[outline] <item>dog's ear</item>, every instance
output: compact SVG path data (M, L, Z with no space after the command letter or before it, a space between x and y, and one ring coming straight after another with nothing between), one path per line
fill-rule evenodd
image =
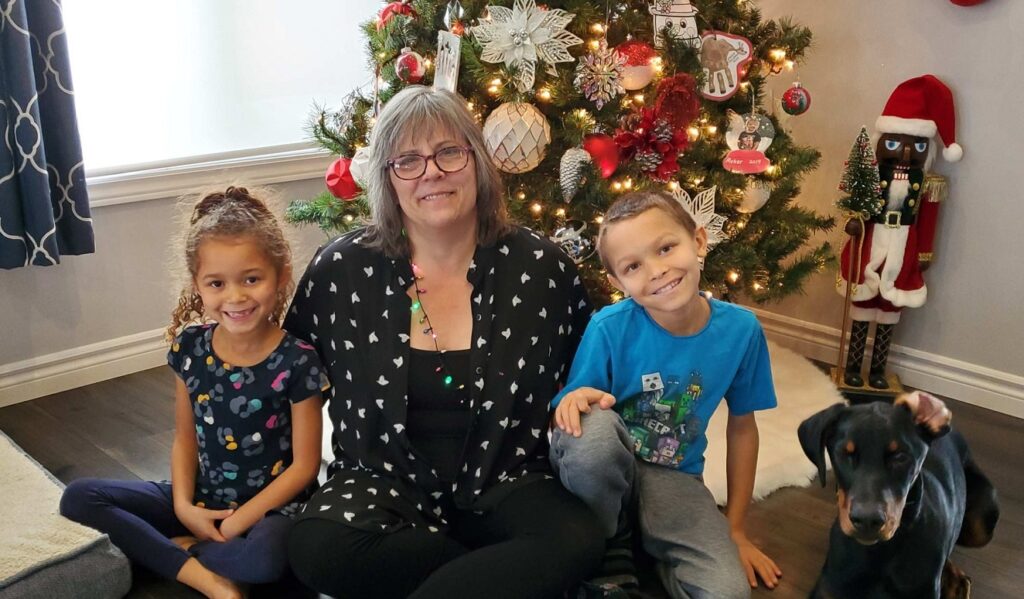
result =
M929 442L946 434L951 430L951 424L952 414L943 401L925 392L915 391L899 396L894 402L894 406L908 410L912 416L918 432L925 440Z
M825 450L826 444L833 431L840 417L847 409L846 404L838 403L815 414L803 421L798 428L798 436L804 453L817 467L820 484L824 487L826 483L826 473Z

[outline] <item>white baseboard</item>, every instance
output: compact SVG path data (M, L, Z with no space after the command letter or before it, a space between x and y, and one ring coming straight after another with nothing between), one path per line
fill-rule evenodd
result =
M6 406L160 366L166 363L167 345L163 339L163 329L157 329L0 366L0 407Z
M1016 417L1024 419L1024 377L1009 373L898 345L891 345L889 359L890 369L900 376L902 382L909 386ZM836 362L840 333L838 329L753 308L769 338L807 357L832 364Z
M165 364L167 346L163 339L163 330L157 329L6 365L0 365L0 407L76 388L155 367ZM907 385L1020 418L1024 418L1024 377L893 344L890 351L890 366ZM838 329L760 310L754 309L769 338L807 357L829 363L835 363L839 339Z

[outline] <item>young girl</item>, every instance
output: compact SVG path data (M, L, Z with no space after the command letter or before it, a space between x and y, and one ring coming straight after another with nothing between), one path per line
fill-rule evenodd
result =
M130 559L166 577L182 582L210 597L241 597L240 584L272 582L287 572L286 538L292 515L313 490L319 468L321 440L321 395L327 381L314 348L279 327L291 286L290 250L278 223L265 204L241 187L230 187L225 191L204 196L194 208L184 239L184 255L190 281L182 291L167 332L173 343L167 359L176 374L175 436L171 453L171 483L82 479L69 484L60 505L62 515L106 533Z

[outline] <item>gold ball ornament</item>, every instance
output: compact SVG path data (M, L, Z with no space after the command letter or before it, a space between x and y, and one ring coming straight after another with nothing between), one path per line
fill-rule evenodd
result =
M515 174L525 173L537 167L545 155L546 149L551 140L550 126L545 116L533 104L508 102L498 106L487 118L482 129L487 147L496 166L503 172Z

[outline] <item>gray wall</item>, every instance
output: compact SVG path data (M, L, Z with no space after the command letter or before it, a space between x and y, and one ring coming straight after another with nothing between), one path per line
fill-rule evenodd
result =
M873 126L892 90L902 81L929 72L941 78L953 91L958 113L957 139L966 152L962 161L949 165L937 159L935 170L950 178L950 198L941 209L934 264L926 274L929 290L926 306L905 312L894 339L897 344L1010 373L1024 374L1024 359L1016 348L1024 326L1024 270L1019 263L1024 254L1021 231L1024 214L1021 188L1024 118L1019 100L1024 94L1024 44L1018 30L1024 19L1024 1L992 0L975 7L959 7L946 0L762 0L759 4L768 18L790 15L813 30L815 40L807 61L795 73L813 96L810 111L787 122L799 142L817 147L823 154L822 166L806 180L800 202L824 212L832 212L843 164L861 125ZM820 276L807 287L807 295L790 298L767 309L799 319L838 328L842 315L841 298L834 291L834 272ZM773 78L772 86L778 98L794 79L786 73ZM840 231L829 238L841 243Z
M824 157L821 168L807 179L801 201L822 211L831 211L842 164L861 124L872 125L893 88L907 78L931 72L953 87L959 113L958 139L965 149L965 160L952 166L939 162L938 169L950 177L951 195L941 214L935 265L928 273L929 303L906 314L896 333L897 344L1002 371L1021 374L1024 364L1015 343L1024 328L1024 313L1018 299L1024 295L1024 270L1017 264L1024 251L1020 233L1024 210L1020 192L1021 110L1016 100L1024 96L1024 45L1017 30L1024 21L1024 1L992 0L976 8L961 8L943 0L764 0L760 3L768 17L792 14L815 31L815 45L807 63L799 68L800 79L813 95L811 111L788 122L798 140L819 147ZM94 213L98 249L96 255L65 258L61 266L0 271L0 365L158 328L166 323L173 298L164 267L174 201L168 199L99 208ZM838 327L842 305L834 290L832 272L813 279L806 294L767 308L772 311L814 323ZM314 227L296 234L299 268L322 236ZM279 186L286 198L310 197L320 189L319 179ZM772 80L779 95L793 78L784 74Z
M64 257L60 265L46 268L32 267L0 272L0 339L0 365L11 363L159 328L166 325L176 297L172 279L167 274L168 244L177 231L174 223L176 198L169 198L94 208L93 215L97 251L93 255ZM325 238L316 227L290 231L295 254L296 269L300 274L315 247ZM318 179L273 186L285 200L311 197L321 191L322 181Z

